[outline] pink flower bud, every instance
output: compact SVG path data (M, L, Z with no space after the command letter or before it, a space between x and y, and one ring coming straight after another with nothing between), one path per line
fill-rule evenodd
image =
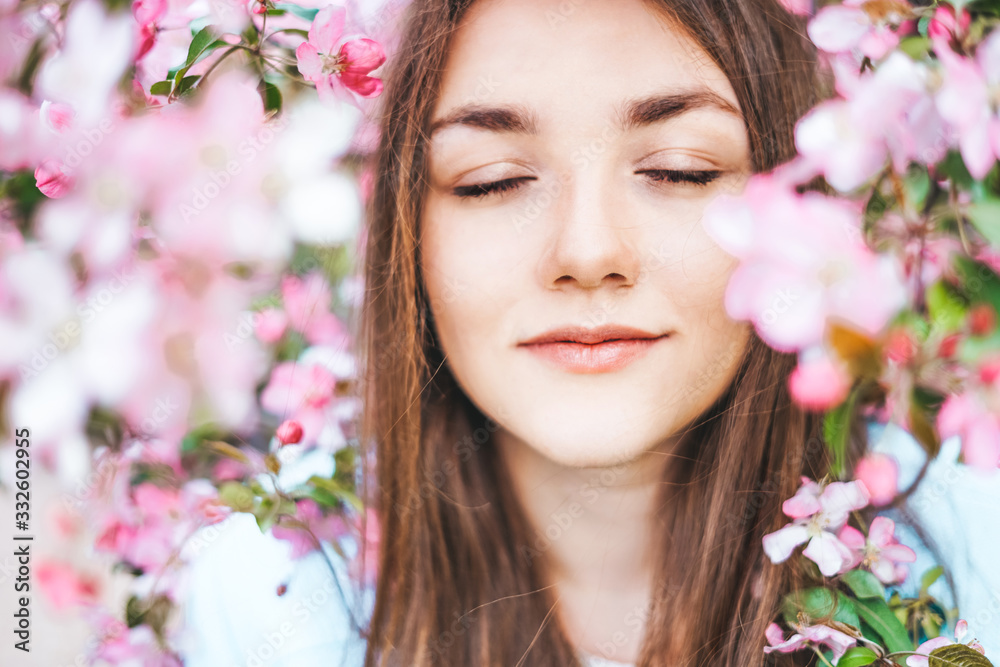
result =
M978 304L971 309L968 314L968 322L970 330L973 335L982 336L990 334L994 329L996 325L996 315L991 305L987 304Z
M898 466L895 460L886 454L876 453L870 453L859 461L855 470L855 478L862 481L871 494L871 503L876 506L884 506L892 501L898 490Z
M296 420L286 420L276 430L275 435L282 445L296 444L301 441L303 434L303 428Z

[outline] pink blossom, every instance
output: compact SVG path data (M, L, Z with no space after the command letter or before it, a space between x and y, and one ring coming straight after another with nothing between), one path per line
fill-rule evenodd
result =
M845 525L838 534L839 539L855 553L850 567L862 566L869 569L882 583L891 584L902 582L907 577L907 568L903 563L915 562L916 558L915 551L901 544L894 537L895 523L890 519L879 516L872 521L867 538L857 529Z
M34 576L39 588L54 608L61 611L85 603L95 601L98 595L99 589L97 580L91 576L80 572L68 563L45 558L39 561Z
M142 624L125 630L111 638L107 639L97 647L95 658L113 665L133 664L145 667L182 667L182 663L174 655L165 653L159 648L159 644L153 631L149 625Z
M960 19L956 20L955 7L949 4L942 4L937 7L928 25L928 35L935 44L945 43L953 37L958 37L966 34L971 23L971 16L966 9L962 7Z
M803 16L808 16L812 14L813 10L813 0L781 0L781 4L791 13Z
M71 106L66 104L56 103L46 100L41 105L39 109L39 117L44 127L54 134L61 134L72 128L74 124L75 112Z
M832 651L835 664L848 649L856 645L856 639L830 627L821 625L805 626L794 626L795 634L784 640L782 629L776 623L772 623L766 630L766 637L769 643L764 649L765 654L776 651L782 653L789 653L813 646L826 646Z
M303 433L302 426L297 422L293 420L286 420L277 429L275 435L282 445L295 444L301 441Z
M752 320L760 336L771 346L784 351L800 350L821 343L829 321L839 320L875 336L906 303L906 292L896 260L888 255L877 255L868 249L860 233L860 211L851 203L814 193L796 194L792 186L773 175L753 175L741 196L720 195L707 206L702 220L707 232L725 251L741 260L727 287L724 304L731 318Z
M257 337L263 342L273 344L280 340L288 326L289 322L289 318L285 312L279 309L273 308L267 308L257 313L254 324L254 330Z
M936 96L936 103L941 115L952 125L958 136L958 146L970 175L982 180L1000 155L1000 117L995 110L993 101L1000 92L1000 32L994 31L976 48L975 60L955 53L940 34L935 40L935 51L945 70L942 85Z
M960 620L956 623L955 632L955 641L950 640L944 636L937 637L924 642L915 650L922 655L908 656L906 662L907 667L928 667L929 663L928 655L935 649L959 643L963 640L968 633L968 623L964 620ZM986 653L979 641L973 640L965 644L982 654Z
M807 29L810 38L820 49L832 53L841 53L857 49L866 56L876 60L881 58L899 43L899 37L893 26L901 24L905 17L891 14L877 20L865 9L863 0L845 0L842 4L830 5L822 8L810 22Z
M56 160L48 159L41 163L36 169L34 173L36 185L41 192L48 197L56 199L66 196L72 189L74 185L74 180L65 167Z
M796 495L783 503L783 512L795 520L782 528L763 537L764 550L773 563L779 563L788 559L798 545L808 543L802 554L817 563L823 576L833 576L849 566L853 558L850 549L835 535L847 522L850 512L865 507L869 500L869 493L862 482L834 482L824 486L803 477L803 483Z
M310 343L329 343L344 347L348 344L348 335L345 327L331 310L332 302L332 292L326 278L316 270L303 278L295 276L284 276L280 287L289 325L295 330L301 332Z
M843 91L849 97L826 101L816 106L799 121L795 130L796 147L803 158L820 169L830 185L842 192L849 192L866 183L884 168L888 156L897 172L904 173L909 159L932 163L944 157L949 144L941 139L948 135L948 129L929 91L930 74L926 65L914 61L900 52L894 50L879 66L874 74L860 77Z
M995 410L990 409L983 396L987 391L975 387L963 393L948 395L937 417L937 425L942 439L957 435L961 438L963 456L966 463L974 467L989 470L996 469L1000 463L1000 417Z
M167 14L168 6L167 0L134 0L132 6L133 15L140 28L138 35L138 45L136 51L135 60L142 59L153 47L158 31L157 23Z
M898 465L893 457L880 453L870 453L859 461L855 469L854 478L862 481L871 494L871 503L875 506L884 506L891 502L895 497L898 490Z
M369 76L370 72L383 64L385 57L382 47L374 40L363 38L346 41L335 54L334 50L343 33L346 11L343 7L329 5L318 12L309 30L308 41L301 44L296 50L299 71L307 79L316 83L320 98L329 99L337 92L335 81L345 88L363 97L374 97L381 93L383 85L380 79Z
M269 382L261 394L260 401L262 407L275 415L288 419L293 419L302 426L302 443L308 445L316 442L325 425L328 408L332 407L336 377L328 370L320 364L301 364L294 362L284 362L274 368Z
M822 411L836 406L846 398L852 379L844 366L839 360L824 352L814 355L800 354L800 360L798 365L789 377L789 388L794 399L801 405L809 409Z

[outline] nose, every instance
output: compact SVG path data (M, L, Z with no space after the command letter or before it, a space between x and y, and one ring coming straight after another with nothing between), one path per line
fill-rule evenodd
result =
M640 259L635 244L637 237L635 225L630 222L627 206L607 177L599 179L592 173L590 178L569 176L569 181L556 198L555 205L549 210L552 218L547 226L551 231L546 250L540 263L544 284L553 289L562 289L572 285L587 289L606 287L615 288L634 285L640 273Z

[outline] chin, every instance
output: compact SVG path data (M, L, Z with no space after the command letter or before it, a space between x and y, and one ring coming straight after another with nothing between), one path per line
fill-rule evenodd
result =
M671 432L668 428L656 429L653 424L643 422L629 415L630 411L622 407L605 405L602 409L583 409L565 405L548 405L544 402L538 402L545 407L534 409L537 418L523 423L506 425L509 431L532 449L553 462L568 467L582 468L591 467L611 467L637 459L645 452L655 448L668 438Z

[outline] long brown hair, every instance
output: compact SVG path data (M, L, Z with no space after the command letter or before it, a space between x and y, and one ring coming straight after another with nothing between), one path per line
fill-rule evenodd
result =
M578 665L577 652L552 620L553 599L547 586L545 557L524 557L535 538L491 440L497 426L480 412L457 385L440 351L419 266L419 218L425 190L427 131L452 39L473 0L415 0L409 9L401 42L387 70L366 242L364 303L361 322L364 412L361 442L375 449L363 458L376 485L365 493L381 519L377 592L369 626L366 665L543 666ZM770 349L753 334L728 389L687 428L664 481L656 540L660 553L639 665L764 665L764 630L777 613L781 597L794 586L795 568L766 563L760 538L784 524L779 505L799 488L800 476L822 477L827 463L818 416L799 409L790 399L786 383L796 358ZM804 33L804 23L774 0L675 0L650 2L673 25L680 26L725 72L743 109L753 171L766 171L794 156L793 125L820 95L815 53ZM855 450L863 447L864 429L857 429Z

